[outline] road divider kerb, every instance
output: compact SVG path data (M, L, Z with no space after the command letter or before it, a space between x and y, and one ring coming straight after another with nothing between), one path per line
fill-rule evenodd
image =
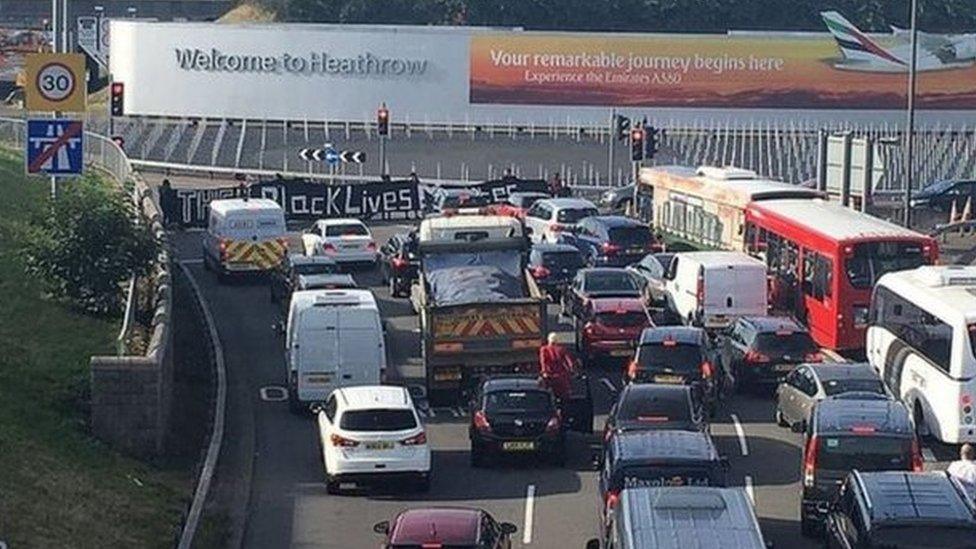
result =
M200 521L213 478L224 436L227 381L223 350L212 314L199 286L189 269L184 262L179 262L179 266L189 281L196 299L201 308L213 348L217 382L216 401L214 411L213 427L204 463L193 498L190 509L179 540L178 549L190 549Z
M744 457L749 455L749 452L747 440L743 427L737 415L735 414L730 414L739 443L741 454Z
M532 542L533 529L535 492L536 488L534 484L529 484L527 487L526 494L525 511L523 529L522 543L526 545Z
M745 490L754 508L756 503L754 491L753 480L751 475L745 475L744 480Z

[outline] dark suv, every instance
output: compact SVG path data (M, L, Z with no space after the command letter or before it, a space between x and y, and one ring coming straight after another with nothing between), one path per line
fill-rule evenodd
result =
M544 455L557 465L565 463L565 432L562 415L558 409L554 394L534 377L493 377L480 385L470 404L471 422L469 426L470 452L471 466L478 467L486 465L491 458L505 454L512 455L531 453Z
M564 239L579 248L589 266L625 266L638 262L648 253L663 251L663 247L656 239L647 225L632 218L621 216L591 216L580 221L572 233L564 235Z
M634 360L629 363L623 375L626 382L689 385L695 390L696 396L709 410L713 410L719 395L721 373L717 370L710 341L704 330L693 327L668 326L645 329L641 335Z
M720 354L724 369L734 377L739 389L752 388L776 384L799 364L821 362L823 358L808 331L794 320L787 317L741 317L726 331Z
M649 384L628 384L620 392L608 415L604 429L604 442L609 441L614 434L631 431L672 430L705 431L709 428L702 412L701 402L697 400L690 387L673 385Z
M570 244L537 243L532 246L528 262L528 269L539 287L555 300L560 298L563 290L567 287L580 269L584 267L583 259L578 249Z
M802 466L801 528L804 535L815 535L820 529L828 503L835 497L838 486L849 472L855 469L863 471L922 471L923 462L910 414L902 402L891 400L863 400L855 393L852 398L841 396L824 400L815 406L807 426ZM796 424L795 431L801 426Z
M973 506L961 486L944 472L917 473L899 472L865 472L855 471L848 475L827 515L825 548L861 549L875 548L892 549L970 549L976 546L976 517Z

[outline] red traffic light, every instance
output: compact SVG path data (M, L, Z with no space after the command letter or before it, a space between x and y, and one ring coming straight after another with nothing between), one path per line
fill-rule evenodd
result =
M634 141L638 141L643 139L644 135L644 131L641 129L635 129L631 131L631 139Z
M389 117L389 113L388 109L384 108L380 108L377 113L378 118L382 120L387 118Z
M117 82L112 84L111 94L115 95L119 95L123 93L124 86L122 82Z

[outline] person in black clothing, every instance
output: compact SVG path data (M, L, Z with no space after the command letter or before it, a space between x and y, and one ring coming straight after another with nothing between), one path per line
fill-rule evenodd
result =
M163 219L164 226L168 226L177 222L176 216L177 200L176 192L171 186L169 179L164 179L159 189L159 195L160 207Z

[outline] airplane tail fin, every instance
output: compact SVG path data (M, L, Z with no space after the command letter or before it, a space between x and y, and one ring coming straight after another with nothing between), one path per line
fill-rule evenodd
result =
M885 48L881 46L850 23L843 15L835 11L827 11L820 14L829 31L833 36L845 58L854 61L882 61L902 65L906 64L893 55Z

